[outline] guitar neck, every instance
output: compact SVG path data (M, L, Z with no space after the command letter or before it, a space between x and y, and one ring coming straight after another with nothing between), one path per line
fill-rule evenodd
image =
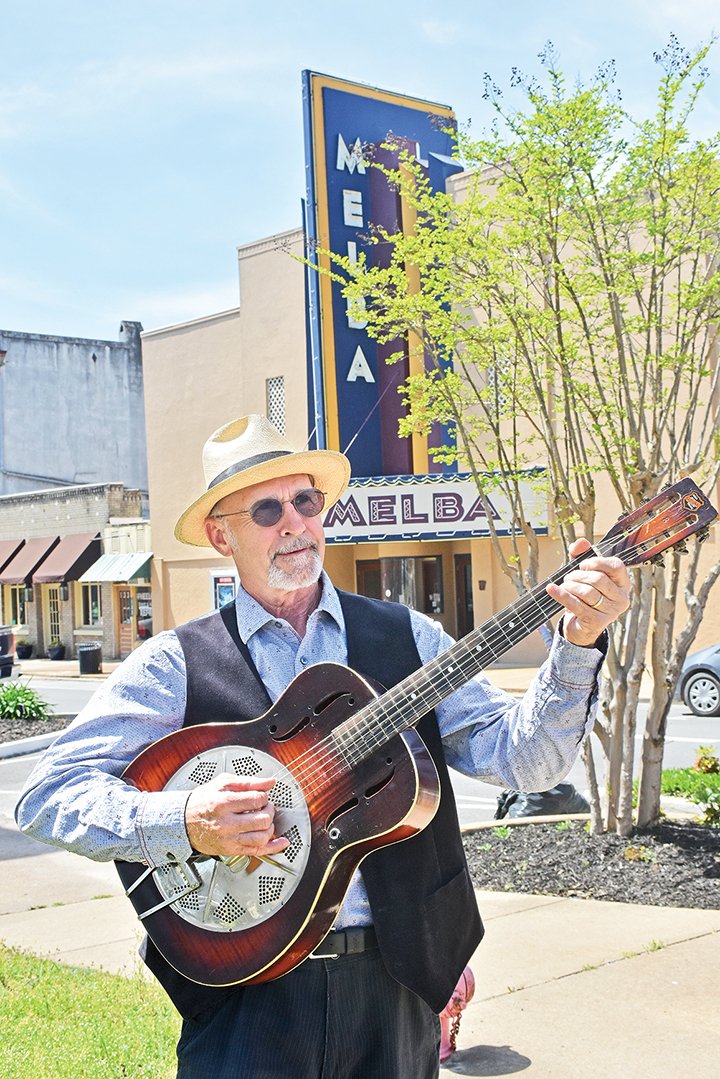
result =
M561 610L561 606L547 594L546 585L551 582L558 583L588 557L585 553L569 563L414 673L409 676L335 729L333 736L339 750L353 761L364 759L396 735L416 725L420 719L468 681Z
M522 640L560 610L561 606L546 593L547 583L560 583L568 573L578 568L589 555L586 551L437 657L337 727L332 736L338 749L350 763L368 756L396 735L416 725L420 719L479 672ZM685 477L620 519L594 548L595 553L619 557L627 566L638 566L657 559L663 551L673 547L682 548L687 537L693 535L702 540L718 514L704 494L689 477Z

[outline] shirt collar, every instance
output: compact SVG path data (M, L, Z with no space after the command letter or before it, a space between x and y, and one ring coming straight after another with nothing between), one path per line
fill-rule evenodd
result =
M238 630L242 640L246 645L252 635L277 619L271 614L248 593L240 582L235 602ZM338 595L336 590L324 570L321 575L322 591L319 603L316 611L328 616L336 622L341 630L344 626L344 621Z

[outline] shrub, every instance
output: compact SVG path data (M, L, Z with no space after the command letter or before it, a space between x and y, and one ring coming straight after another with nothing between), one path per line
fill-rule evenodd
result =
M720 760L711 746L698 746L696 758L693 767L699 772L706 774L716 774L720 773Z
M669 769L662 772L661 790L663 794L684 797L691 801L704 807L704 823L711 825L720 824L720 774L714 773L703 773L691 768L684 769Z
M53 714L51 706L35 691L26 684L18 681L13 680L0 683L0 719L9 720L45 720Z
M701 773L692 768L684 769L667 769L662 772L662 794L684 797L695 802L706 802L708 795L714 791L720 793L720 775Z

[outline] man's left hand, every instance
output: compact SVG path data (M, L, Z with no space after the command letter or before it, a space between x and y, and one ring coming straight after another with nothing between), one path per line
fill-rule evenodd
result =
M605 628L629 608L631 585L629 575L623 562L617 557L600 557L592 553L581 564L579 568L569 572L560 585L552 584L547 585L547 593L565 608L563 627L564 637L572 643L584 647L594 646ZM591 544L584 538L570 545L570 553L573 558L591 549Z

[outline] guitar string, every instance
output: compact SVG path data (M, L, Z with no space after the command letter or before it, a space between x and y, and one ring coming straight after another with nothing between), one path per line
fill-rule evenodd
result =
M395 735L414 725L408 718L408 687L414 682L430 682L425 690L416 689L412 699L416 722L433 706L461 686L498 654L515 644L527 634L510 637L497 622L507 612L512 613L527 631L531 631L547 617L561 609L560 605L545 593L543 582L478 630L474 631L396 686L368 704L333 730L326 738L299 756L289 767L300 783L305 781L305 775L318 776L318 783L325 783L346 771ZM351 743L363 725L365 729L363 741L355 752L338 744L338 734ZM549 578L560 580L588 556L586 552ZM400 727L391 717L398 712L398 702L406 706ZM475 638L483 638L484 647L476 647L469 653L469 643ZM335 771L318 774L318 769L329 762L335 766ZM624 552L627 557L642 549L643 544ZM535 616L528 627L524 621L529 613ZM382 721L391 719L390 734ZM444 672L441 667L450 660L455 660ZM308 790L312 793L318 787L308 783ZM537 610L541 611L542 617L537 619ZM447 673L460 676L449 678ZM483 633L490 625L490 632ZM459 658L464 652L465 659Z
M515 644L562 607L543 590L550 581L559 582L592 552L582 554L492 618L388 691L370 702L342 723L317 744L307 750L287 766L297 780L312 794L318 787L351 768L391 738L412 726L436 704L469 680L493 659ZM500 623L503 615L511 614L525 631L516 636L508 634ZM646 544L639 544L624 551L623 560L629 560L636 551L641 551ZM322 766L333 763L334 771L318 773ZM617 543L616 536L605 545L610 552ZM399 703L404 706L400 726L397 721ZM508 622L508 630L517 628L513 622ZM604 540L596 547L602 554ZM419 686L410 694L413 682ZM419 687L423 682L428 684L424 690ZM530 626L525 620L532 615ZM414 722L407 719L414 714Z
M452 655L445 653L404 681L367 705L333 731L315 755L315 760L305 763L303 771L296 773L301 782L308 769L317 775L317 769L332 761L335 771L325 773L321 781L326 782L359 762L392 737L413 726L435 705L467 682L497 655L497 641L509 647L526 635L510 636L500 630L495 632L492 642L479 642L471 650L467 644L453 646ZM535 618L528 625L521 614L516 619L528 631L537 627ZM542 620L558 608L538 605ZM311 792L315 789L311 782L309 788Z
M310 772L342 754L342 747L337 744L337 734L350 736L366 723L368 713L376 713L381 724L384 713L393 712L399 701L408 699L408 684L432 678L437 668L436 678L442 678L442 663L452 663L452 658L457 657L453 666L464 676L456 688L473 675L479 669L478 658L491 659L500 645L511 646L515 642L507 636L498 621L499 615L484 624L485 633L475 630L432 660L424 667L367 704L337 727L321 741L296 758L291 769L300 783L306 778L302 767L309 764ZM545 618L559 606L547 595L547 610L526 593L520 607L515 609L515 617L524 627L527 614L523 608L539 608ZM414 691L423 714L428 710L429 697L419 687ZM353 763L352 753L343 757L343 762ZM475 643L474 653L469 653L469 648Z

